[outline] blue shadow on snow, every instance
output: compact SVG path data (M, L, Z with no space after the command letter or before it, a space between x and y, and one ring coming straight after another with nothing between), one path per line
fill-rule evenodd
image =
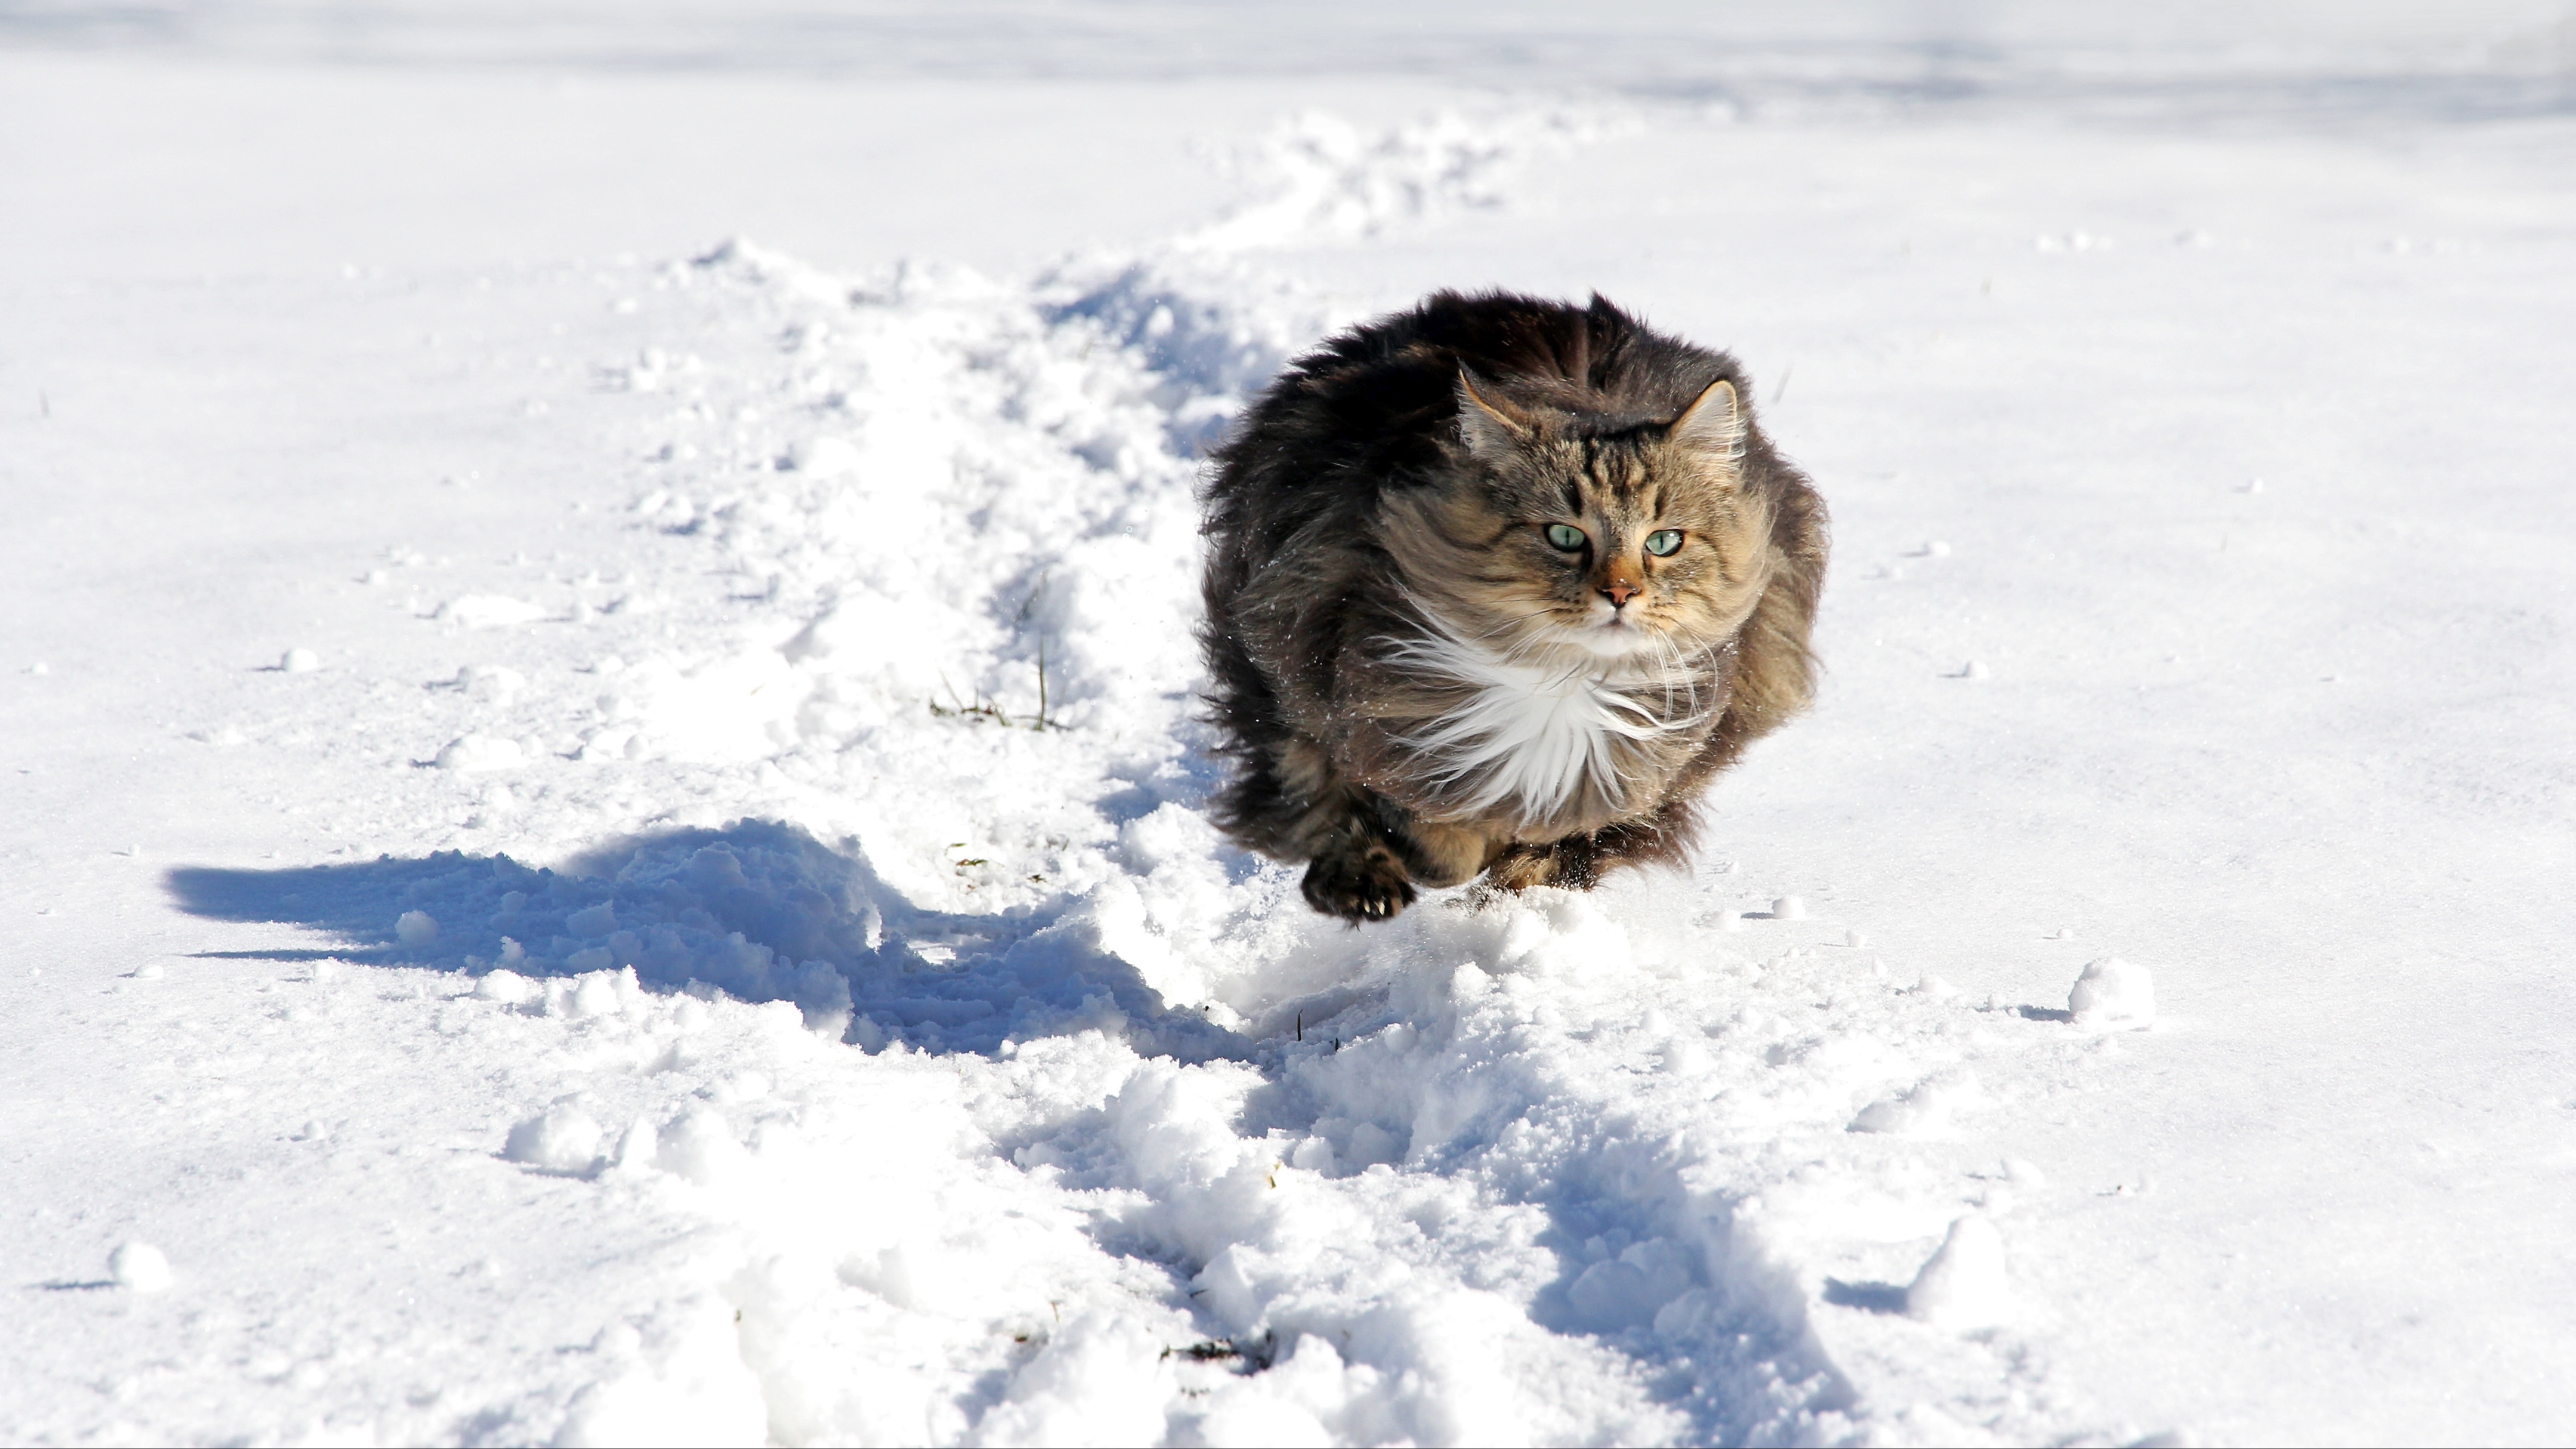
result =
M673 830L596 849L558 871L449 851L418 858L262 870L176 867L165 882L183 911L215 920L292 924L344 938L348 949L213 953L293 960L324 957L480 974L504 968L535 978L632 967L643 986L662 991L712 988L748 1002L794 1001L817 1026L847 1014L846 1040L874 1048L892 1040L935 1052L995 1053L1004 1042L1091 1029L1109 1030L1147 1053L1194 1061L1242 1055L1249 1044L1190 1010L1173 1010L1131 965L1106 948L1087 909L1074 900L980 916L918 909L875 874L855 840L836 851L786 823L746 819L720 830Z

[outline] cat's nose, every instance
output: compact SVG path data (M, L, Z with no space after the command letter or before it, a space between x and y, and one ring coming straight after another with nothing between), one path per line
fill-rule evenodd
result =
M1614 610L1620 610L1638 590L1635 584L1622 581L1616 581L1603 585L1600 591L1611 600Z

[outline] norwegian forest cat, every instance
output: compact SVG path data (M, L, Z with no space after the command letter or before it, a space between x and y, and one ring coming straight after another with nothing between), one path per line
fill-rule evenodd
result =
M1309 862L1302 891L1315 910L1357 922L1394 916L1424 888L1484 878L1495 887L1588 886L1618 864L1678 859L1689 845L1695 799L1745 748L1809 702L1815 666L1807 644L1827 552L1826 509L1809 484L1754 428L1737 361L1654 331L1595 295L1585 308L1507 293L1446 293L1334 337L1284 370L1218 452L1206 494L1205 648L1212 709L1232 770L1215 803L1219 824L1238 843L1275 859Z

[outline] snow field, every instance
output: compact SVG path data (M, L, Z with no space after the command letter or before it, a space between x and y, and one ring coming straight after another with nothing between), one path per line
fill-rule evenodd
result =
M470 653L390 743L444 828L427 856L277 870L178 869L173 889L200 916L306 922L447 985L420 1004L442 1053L543 1066L476 1098L486 1161L550 1213L652 1222L690 1247L646 1273L562 1371L473 1404L450 1389L410 1417L364 1419L365 1391L304 1393L326 1423L396 1437L827 1441L1543 1442L1843 1437L1874 1421L1806 1326L1821 1260L1850 1235L1929 1249L1968 1201L1881 1144L1937 1142L1983 1100L1967 1063L2028 1052L2064 1031L1899 983L1846 921L1745 875L1634 878L1590 897L1431 901L1388 929L1355 934L1304 911L1291 873L1226 850L1195 807L1210 778L1194 746L1195 451L1290 349L1332 324L1330 308L1262 271L1258 246L1433 222L1564 129L1446 119L1374 138L1310 117L1277 134L1282 197L1144 254L1082 256L1018 284L920 265L846 281L737 241L695 260L600 271L628 347L539 412L620 441L636 478L621 557L554 567L544 588L414 598L408 613ZM1993 1423L2006 1435L2078 1422L2050 1404ZM369 973L314 975L310 992L363 994ZM317 1141L365 1130L316 1117Z
M29 826L120 851L82 868L165 882L182 918L91 982L57 945L22 987L25 1181L17 1248L28 1283L0 1419L29 1440L1308 1442L2129 1440L2189 1417L2264 1438L2368 1424L2544 1425L2499 1382L2559 1339L2547 1309L2462 1287L2531 1235L2565 1098L2538 1047L2552 987L2517 985L2515 1027L2434 914L2509 894L2492 799L2550 800L2546 708L2501 691L2493 714L2425 708L2443 680L2557 668L2548 612L2515 592L2536 542L2484 551L2492 609L2402 562L2449 535L2404 503L2432 448L2303 392L2314 344L2221 332L2213 383L2178 365L2198 307L2273 298L2293 339L2330 335L2359 277L2391 333L2536 289L2550 212L2525 197L2476 252L2262 253L2251 212L2214 247L2085 210L2084 138L1996 139L1969 176L1927 139L1724 128L1694 110L1448 116L1386 132L1307 115L1251 151L1272 193L1147 245L1090 250L1021 274L924 263L839 274L741 241L696 256L343 279L310 316L406 334L368 386L428 400L340 468L374 480L365 547L309 562L328 617L233 619L241 679L183 682L144 709L182 765L228 790ZM1758 356L1777 431L1825 476L1846 530L1827 620L1835 693L1729 782L1701 870L1471 909L1447 896L1365 933L1305 913L1290 874L1224 850L1196 806L1193 454L1279 358L1338 321L1438 282L1529 279L1678 299L1656 317ZM1852 264L1810 239L1842 230L1713 186L1630 196L1757 218L1786 237L1769 257L1726 218L1565 206L1715 158L1753 197L1974 193L1988 173L2045 178L2049 204L2003 227L2010 252ZM2451 863L2424 866L2322 802L2369 775L2402 778L2406 836ZM92 687L114 651L48 635L28 691ZM2392 1092L2442 1060L2494 1063L2448 1116ZM1621 227L1714 238L1657 283ZM2519 408L2508 357L2462 385L2460 407ZM2426 1418L2367 1418L2429 1383L2479 1385ZM2186 172L2224 149L2129 147L2119 165ZM82 879L45 899L94 922L124 905ZM2513 497L2515 446L2487 429L2482 486ZM2378 670L2362 706L2308 676ZM2141 446L2179 417L2191 458ZM2487 749L2425 770L2427 739Z

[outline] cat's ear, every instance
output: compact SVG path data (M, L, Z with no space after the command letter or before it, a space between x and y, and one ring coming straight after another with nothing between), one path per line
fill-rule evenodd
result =
M1457 409L1461 438L1472 456L1489 464L1500 464L1531 438L1533 430L1488 401L1471 369L1461 366L1457 382Z
M1668 437L1683 446L1731 463L1742 456L1746 429L1737 393L1730 381L1722 378L1711 384L1669 424Z

